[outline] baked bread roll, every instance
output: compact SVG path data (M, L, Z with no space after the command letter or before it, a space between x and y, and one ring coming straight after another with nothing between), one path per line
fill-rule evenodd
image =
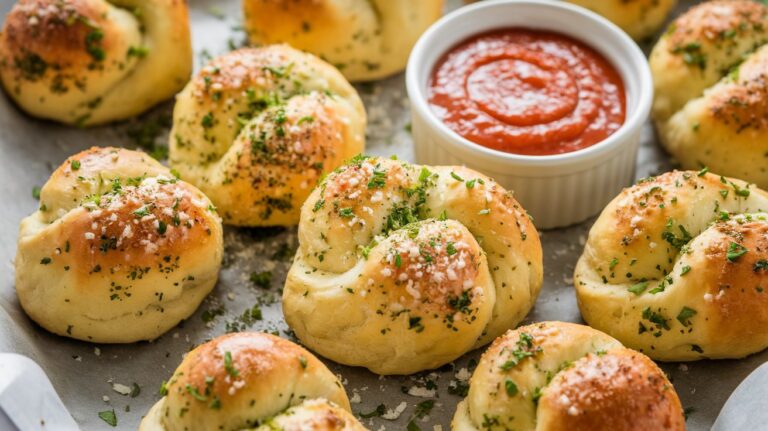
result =
M694 7L677 19L654 47L649 59L656 93L652 112L662 145L687 169L699 169L706 165L715 172L753 182L762 187L768 187L768 169L765 162L768 151L768 81L764 78L768 72L768 36L765 31L768 26L768 7L759 2L743 0L705 2Z
M351 81L365 81L379 79L401 71L405 68L411 49L423 32L442 15L443 0L296 0L292 1L274 0L243 0L246 30L252 43L257 44L287 43L297 48L317 55L334 65Z
M408 374L446 364L470 350L487 343L522 320L533 306L542 284L542 250L536 229L524 210L507 191L487 177L464 167L428 167L387 159L360 157L329 175L304 203L299 228L299 248L283 289L283 309L286 320L304 345L328 358L347 365L362 366L380 374Z
M192 53L186 1L175 0L19 0L7 16L0 38L0 79L8 95L25 111L35 116L80 126L88 126L132 117L173 95L184 86L192 71Z
M614 23L636 40L641 40L653 36L659 29L677 3L677 0L565 0L571 3L587 8L603 16Z
M51 176L40 192L40 209L21 222L15 266L16 289L21 306L32 319L44 328L56 334L98 343L126 343L157 338L193 313L216 283L222 257L222 228L220 219L206 197L194 187L174 177L169 170L143 153L115 148L93 148L68 158Z
M312 354L294 343L265 333L244 332L220 336L192 350L184 359L161 391L165 395L150 410L140 425L139 431L216 430L237 430L254 429L258 431L362 431L366 429L351 415L348 398L340 382L330 370Z
M301 205L321 177L364 149L366 116L363 105L355 90L336 69L315 57L282 44L256 49L240 49L214 59L192 80L178 97L174 111L173 128L170 135L170 164L180 172L183 178L201 188L213 201L227 224L255 226L296 225Z
M645 355L623 347L619 342L603 333L586 326L561 322L542 322L512 330L497 339L482 356L471 379L467 398L459 403L452 424L452 431L507 430L536 431L576 431L685 430L685 420L678 396L662 370Z
M608 205L593 226L583 253L576 266L574 278L579 307L584 318L592 327L610 334L626 345L658 360L683 361L707 358L740 358L768 347L768 249L768 224L765 213L768 209L768 193L742 181L705 173L676 171L642 181L625 190Z

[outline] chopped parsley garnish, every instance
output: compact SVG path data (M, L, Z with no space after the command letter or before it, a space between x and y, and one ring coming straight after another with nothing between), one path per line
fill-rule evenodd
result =
M211 112L210 112L203 116L203 117L201 121L201 125L202 127L207 129L212 127L214 122L213 120L213 116Z
M651 322L655 324L658 328L662 328L666 330L671 329L668 323L668 319L663 316L660 312L655 312L650 309L650 307L646 307L642 313L642 318Z
M254 272L250 274L250 281L260 288L266 289L270 288L272 279L272 271L263 271L261 272Z
M426 400L417 404L414 410L411 422L412 424L415 419L420 419L426 416L431 412L434 407L435 401L433 400Z
M687 327L691 324L690 320L693 316L697 314L696 310L693 309L686 306L684 306L678 314L677 319L683 326Z
M684 226L678 224L678 228L682 234L678 237L671 230L673 224L673 220L669 219L666 226L667 230L661 233L662 238L674 247L680 250L686 244L692 240L691 234L686 230Z
M446 252L449 256L453 255L457 253L457 251L453 243L452 242L448 242L446 246Z
M452 308L461 312L465 314L471 314L471 309L469 308L471 304L471 300L467 291L463 291L461 295L453 298L449 299L448 303Z
M150 50L146 47L140 46L130 46L126 54L127 59L128 58L133 57L142 58L146 56Z
M200 394L198 388L191 386L193 385L187 384L186 387L186 391L193 397L197 400L200 401L206 401L207 397L204 395Z
M647 281L641 281L628 288L628 291L635 294L639 296L641 294L648 288L649 282Z
M344 218L351 218L355 215L352 208L342 208L338 210L339 217L340 216Z
M756 272L760 270L768 270L768 261L766 260L758 260L754 265L753 270Z
M507 379L505 382L505 386L506 392L510 397L515 396L518 392L518 388L516 384L511 380Z
M728 247L726 257L729 262L734 262L738 260L742 256L748 252L747 248L735 242L731 242Z
M377 188L383 188L386 184L386 171L380 170L374 170L372 177L366 186L370 189Z
M93 59L97 61L103 61L105 58L105 52L100 45L104 37L104 33L98 28L93 28L86 36L85 40L86 50Z
M239 372L234 366L232 362L232 358L231 353L232 352L226 351L224 355L224 363L225 369L228 375L232 377L238 377L239 373Z
M138 209L133 212L135 216L140 218L143 217L150 215L150 210L149 205L144 205Z
M707 56L701 52L701 44L698 42L692 42L685 45L676 47L671 52L675 54L681 54L684 62L689 65L698 67L702 70L706 69Z
M613 258L609 264L609 270L613 270L615 267L619 262L617 258Z
M541 348L533 349L533 337L526 333L521 333L519 339L516 343L517 348L511 352L512 357L503 363L500 367L503 371L508 371L516 366L524 359L528 357L532 357L535 353L540 352Z
M318 211L324 206L325 202L325 200L323 199L319 199L319 200L315 202L315 204L313 208L313 212L317 212Z
M214 395L208 407L212 409L217 410L221 408L221 401L219 397Z
M78 160L73 160L70 162L71 170L75 171L79 170L81 166L81 162Z
M456 181L463 182L464 180L464 179L454 172L452 171L450 174L452 178L456 180Z
M113 427L117 427L117 417L115 413L114 409L111 410L98 412L98 416L105 422L109 425Z
M159 221L158 224L157 230L160 235L164 235L166 233L167 229L167 223L163 221Z
M680 275L682 276L690 272L691 268L690 266L686 265L684 265L681 269Z
M417 332L421 332L424 330L424 326L421 322L422 318L417 316L412 316L414 317L409 317L409 329L415 330Z
M538 404L539 400L543 394L542 390L540 387L536 387L533 392L532 395L532 401L536 407Z

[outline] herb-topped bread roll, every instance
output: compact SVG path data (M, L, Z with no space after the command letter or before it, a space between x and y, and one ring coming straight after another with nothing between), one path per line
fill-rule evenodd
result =
M654 48L649 59L653 75L656 94L652 112L663 146L687 169L698 169L706 165L715 172L753 182L762 187L768 187L768 95L768 45L768 8L763 3L745 0L704 2L694 7L673 22Z
M574 279L579 306L584 319L592 326L613 336L626 345L659 360L678 361L708 358L739 358L768 348L768 201L768 193L739 180L717 176L702 170L670 173L644 180L625 190L608 205L591 229L584 251L576 267Z
M184 178L201 188L213 200L227 224L254 226L294 225L298 222L300 207L320 178L362 150L364 146L366 117L363 105L355 90L336 69L318 58L282 44L254 49L241 49L214 59L191 81L177 99L170 139L170 164L180 172Z
M499 337L483 355L471 379L468 396L458 406L452 424L452 431L506 430L537 431L625 431L655 430L678 431L685 430L685 420L679 399L672 385L661 370L645 355L623 347L619 342L603 333L585 326L561 322L542 322L518 328Z
M20 0L7 16L0 38L0 79L9 96L24 110L35 116L81 126L93 125L135 116L174 94L184 86L192 71L192 54L186 1L177 0Z
M407 374L438 367L487 342L520 322L533 306L542 284L542 252L538 234L525 211L506 190L487 177L467 168L419 166L389 159L358 157L350 164L335 171L311 194L303 206L299 231L299 248L283 290L283 310L287 321L303 344L324 356L346 365L364 366L379 374Z
M312 354L294 343L265 333L244 332L221 336L194 349L187 355L169 380L161 389L162 398L151 408L139 427L140 431L213 430L238 430L253 429L257 431L365 431L364 427L352 416L348 399L343 387L335 375Z
M105 343L123 343L155 339L193 313L204 298L215 286L222 257L222 225L209 200L196 188L174 177L169 170L143 153L113 148L93 148L69 158L51 176L40 192L40 209L21 222L15 266L17 294L22 307L33 320L51 332L86 341Z
M620 27L635 40L641 40L653 36L662 25L673 8L677 5L677 0L565 0L589 9L605 17Z
M243 0L246 28L251 42L255 44L286 43L319 56L337 67L351 81L376 80L404 70L411 49L421 34L442 15L443 0L291 0Z

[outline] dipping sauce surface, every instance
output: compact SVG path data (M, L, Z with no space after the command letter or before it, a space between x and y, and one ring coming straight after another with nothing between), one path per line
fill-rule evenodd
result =
M602 55L581 42L557 33L520 28L509 28L476 35L452 48L438 61L430 81L428 98L432 109L447 126L467 139L483 146L505 152L528 155L550 155L570 152L585 148L600 142L620 128L625 119L626 100L623 83L617 71Z

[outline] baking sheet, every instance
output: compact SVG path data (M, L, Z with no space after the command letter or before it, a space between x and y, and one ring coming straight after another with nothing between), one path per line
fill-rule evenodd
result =
M165 140L172 103L166 103L138 120L84 131L33 119L19 112L5 97L0 97L0 242L0 351L12 351L30 356L44 368L71 413L83 429L109 429L96 413L114 408L120 429L136 429L143 415L158 398L159 383L168 378L189 349L228 330L278 331L281 336L293 339L281 316L279 300L281 287L297 240L294 229L225 229L225 264L217 288L190 319L154 342L122 346L94 345L51 335L31 322L19 307L15 294L13 265L19 221L38 207L31 190L44 184L50 174L66 157L93 145L136 146L137 141ZM481 352L477 350L438 371L411 376L381 378L362 369L341 366L325 361L343 379L355 413L370 413L384 403L387 418L376 417L362 420L371 430L403 430L412 419L422 430L449 429L450 420L461 397L456 394ZM684 407L690 410L688 429L708 430L729 394L747 374L768 359L768 350L739 361L704 361L682 364L662 364L678 391ZM577 226L542 233L545 275L544 286L535 308L525 322L548 320L581 322L572 285L572 272L592 221ZM414 159L408 127L409 113L402 75L376 83L358 86L369 113L368 154ZM210 56L222 53L245 40L240 27L240 0L216 1L191 0L196 68ZM670 162L656 144L652 127L646 124L635 177L639 178L670 169ZM272 271L273 277L269 289L258 287L248 279L252 272ZM237 318L257 303L262 309L264 320L250 322ZM122 395L113 390L113 383L131 387L135 383L142 389L137 396ZM4 17L14 1L0 0L0 12ZM682 1L679 11L696 2ZM451 0L448 8L455 8L462 2Z

